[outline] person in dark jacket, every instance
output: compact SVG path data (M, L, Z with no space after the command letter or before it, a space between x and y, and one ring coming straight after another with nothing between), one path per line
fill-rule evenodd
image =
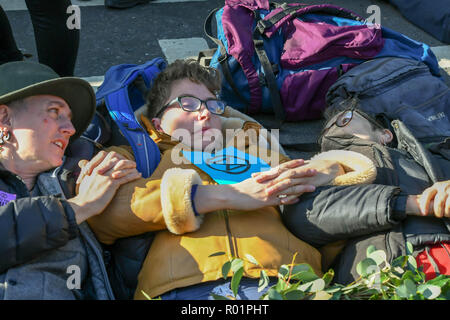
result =
M114 298L107 276L101 248L85 221L94 215L100 214L110 201L120 185L140 177L133 161L127 160L115 153L100 152L90 161L85 160L81 163L83 178L75 184L75 180L64 165L69 160L64 156L67 146L83 132L91 121L95 108L95 95L88 82L77 78L61 78L46 65L28 62L11 62L0 65L0 299L110 299ZM75 195L75 185L79 192Z
M327 268L331 265L336 272L335 281L344 284L352 282L359 277L356 271L356 264L366 257L366 249L371 245L386 252L388 262L406 253L406 241L413 245L415 256L419 266L423 265L427 278L431 278L435 273L450 274L450 196L450 137L427 148L419 142L405 125L399 120L394 120L390 123L381 115L377 117L370 116L358 109L358 99L344 100L339 107L327 110L325 127L319 140L322 151L333 150L351 150L362 154L370 158L377 168L377 178L372 184L348 186L326 186L317 188L315 192L302 195L298 204L286 206L282 216L287 228L298 237L320 249L324 255L323 268ZM329 250L334 247L341 250L338 256L335 250ZM335 253L327 256L324 252Z

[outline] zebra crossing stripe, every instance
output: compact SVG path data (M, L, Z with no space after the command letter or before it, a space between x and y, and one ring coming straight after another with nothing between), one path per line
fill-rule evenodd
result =
M445 70L450 74L450 45L445 46L431 47L431 49L437 58L439 62L439 66L444 69L449 69L449 70Z
M207 42L204 38L198 38L194 37L192 38L170 39L163 39L157 40L169 64L177 59L197 58L198 54L200 51L209 49Z

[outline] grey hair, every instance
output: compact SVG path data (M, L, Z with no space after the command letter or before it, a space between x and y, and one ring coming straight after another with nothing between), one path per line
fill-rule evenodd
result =
M28 105L27 98L22 98L24 99L20 99L9 102L6 105L12 109L14 110L18 110L22 108L26 108Z

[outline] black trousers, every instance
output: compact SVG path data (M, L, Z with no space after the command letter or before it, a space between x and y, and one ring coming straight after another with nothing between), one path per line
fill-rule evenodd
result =
M31 17L34 31L39 62L50 67L61 76L73 76L79 45L80 29L69 29L67 25L67 21L70 16L67 12L67 8L71 5L71 0L26 0L26 4ZM12 61L16 61L23 60L23 55L17 47L8 19L4 11L0 5L0 64Z

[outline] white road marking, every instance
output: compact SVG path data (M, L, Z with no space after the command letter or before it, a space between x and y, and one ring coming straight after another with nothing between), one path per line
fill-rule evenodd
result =
M207 42L204 38L182 38L180 39L162 39L158 40L160 46L165 56L168 63L170 63L177 59L183 59L192 57L196 59L198 55L199 51L205 50L209 49Z
M439 62L440 67L444 69L449 68L450 68L450 44L445 46L431 47L431 49L436 56Z

